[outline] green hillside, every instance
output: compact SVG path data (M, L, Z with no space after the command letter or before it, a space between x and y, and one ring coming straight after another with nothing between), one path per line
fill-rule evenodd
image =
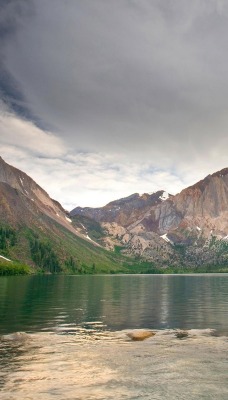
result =
M58 229L58 235L52 231L45 232L41 229L22 226L15 228L5 225L0 226L0 254L14 261L27 264L31 266L34 272L79 274L90 273L127 273L136 269L138 264L134 259L128 258L116 253L108 251L76 236L63 227L52 221L48 221Z

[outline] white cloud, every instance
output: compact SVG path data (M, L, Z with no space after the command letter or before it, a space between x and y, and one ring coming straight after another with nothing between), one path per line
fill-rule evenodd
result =
M17 117L14 113L10 112L4 104L5 103L0 103L0 120L1 142L2 144L19 148L23 149L37 156L50 157L59 157L65 154L66 149L64 144L62 140L51 133L43 130L39 128L30 121Z
M105 153L81 152L76 149L69 149L66 144L52 133L43 131L32 123L15 115L3 106L0 116L0 129L2 134L0 138L1 154L5 161L19 168L28 174L54 198L59 201L69 210L77 206L101 206L110 201L136 193L151 192L163 189L172 194L177 193L185 187L203 178L210 173L215 172L218 166L218 149L214 148L212 153L200 157L197 152L191 164L185 158L183 153L171 164L168 159L165 163L158 159L149 161L146 157L144 161L140 157L133 160L121 154L113 153L109 154ZM225 167L226 157L221 155L219 168ZM218 145L227 146L225 141Z
M163 173L148 173L149 166L135 163L130 163L121 156L95 153L70 152L64 142L52 134L37 128L34 124L19 117L2 107L2 111L0 117L0 129L2 133L0 140L1 150L1 154L5 161L17 167L27 173L53 197L61 202L65 206L70 209L77 205L100 206L116 198L125 196L137 191L151 191L160 189L161 182L161 178L165 178L161 184L165 185L171 182L175 191L178 186L178 179Z

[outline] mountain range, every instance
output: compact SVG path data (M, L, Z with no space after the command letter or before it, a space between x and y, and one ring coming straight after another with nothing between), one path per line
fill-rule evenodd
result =
M9 165L0 156L0 255L28 263L36 269L48 272L83 273L106 272L148 272L161 271L202 270L209 271L214 270L225 271L228 266L228 172L227 168L208 176L194 185L182 190L178 195L172 195L162 190L153 193L135 194L112 202L101 208L76 207L69 213L31 178L23 172Z
M82 208L78 207L72 210L70 214L73 219L77 216L95 219L106 232L103 239L103 244L110 249L117 245L122 247L122 253L142 258L161 266L168 265L184 265L188 267L193 267L199 265L228 265L228 169L227 168L208 176L194 185L183 190L178 194L174 196L163 191L147 194L134 194L126 198L112 202L101 208Z

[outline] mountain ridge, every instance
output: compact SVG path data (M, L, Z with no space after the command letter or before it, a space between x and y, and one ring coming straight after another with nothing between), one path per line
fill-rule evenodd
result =
M124 272L135 271L156 271L189 269L210 268L217 265L223 270L228 266L228 167L207 176L202 180L174 195L169 194L163 190L152 193L135 193L125 198L117 199L100 208L77 207L69 213L31 178L27 174L8 164L0 157L0 233L0 251L2 255L30 263L36 268L54 272L88 273L118 271Z
M163 259L171 261L189 263L188 259L178 261L178 256L175 252L175 247L180 245L185 246L185 250L191 253L192 260L190 264L195 262L197 253L199 260L210 262L209 257L204 255L213 253L207 249L207 244L215 240L227 240L228 236L228 167L207 176L196 183L184 189L179 193L173 196L171 194L161 201L156 201L150 204L146 207L141 207L136 214L131 210L125 211L124 207L118 212L126 215L121 218L114 213L107 214L107 209L112 205L118 204L118 200L110 203L99 210L99 215L90 208L78 208L71 211L70 214L75 219L77 214L83 215L92 218L101 223L102 227L106 230L109 240L105 239L110 249L117 244L124 247L123 252L136 255L155 262L160 261ZM157 251L158 247L163 250L163 254ZM130 198L132 196L128 196L125 200ZM157 199L162 197L157 195ZM170 253L172 256L170 260Z

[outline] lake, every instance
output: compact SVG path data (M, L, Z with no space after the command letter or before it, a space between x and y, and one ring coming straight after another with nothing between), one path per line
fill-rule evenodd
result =
M228 274L205 274L200 275L174 275L46 276L0 277L0 380L1 400L28 399L56 400L124 399L228 399ZM151 329L155 335L144 341L131 341L132 333Z

